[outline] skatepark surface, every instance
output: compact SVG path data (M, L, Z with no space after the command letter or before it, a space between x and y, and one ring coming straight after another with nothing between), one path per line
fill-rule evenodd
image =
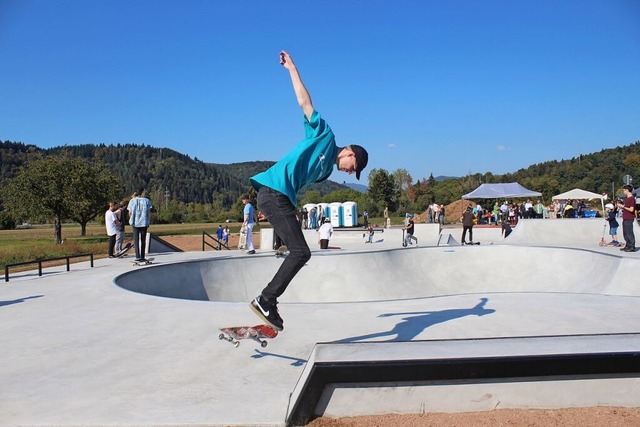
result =
M0 290L0 385L0 425L284 425L306 376L317 361L400 360L436 356L454 359L465 355L503 357L547 351L559 353L625 351L639 352L640 316L640 253L624 253L613 247L598 247L604 220L523 220L508 239L502 239L499 229L473 229L480 246L438 246L432 229L415 228L421 246L402 248L399 228L375 234L374 244L365 244L361 231L335 233L330 245L341 249L319 251L314 230L305 232L313 254L279 302L285 328L265 349L252 341L241 341L239 348L218 339L218 327L261 324L247 305L267 283L282 261L267 249L250 256L240 251L154 253L154 265L134 268L128 259L100 259L92 269L88 263L73 264L69 273L62 268L46 268L42 278L34 271L13 273ZM640 379L629 377L568 381L560 396L553 392L559 382L513 381L452 384L424 388L416 384L340 387L334 385L318 407L324 415L336 416L421 411L461 412L513 407L640 406ZM447 230L453 237L459 240L460 229Z

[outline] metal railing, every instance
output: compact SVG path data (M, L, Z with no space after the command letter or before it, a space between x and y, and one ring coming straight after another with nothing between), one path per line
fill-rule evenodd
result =
M207 246L215 250L220 250L223 248L230 250L230 248L216 237L215 237L211 235L205 231L203 231L202 238L202 251L205 251L205 246ZM216 244L212 244L206 241L207 237L214 241L215 243Z
M93 267L94 265L93 253L85 253L87 254L70 255L66 256L43 259L29 261L17 263L9 264L5 265L5 282L9 282L9 268L11 267L27 265L34 264L38 264L38 275L42 277L42 264L48 262L53 261L66 260L66 271L70 271L70 259L74 258L85 257L90 257L90 266Z

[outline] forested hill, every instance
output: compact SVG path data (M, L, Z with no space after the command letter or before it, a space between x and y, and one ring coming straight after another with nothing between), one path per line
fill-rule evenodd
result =
M101 162L107 166L116 176L120 177L123 185L123 197L129 194L142 185L150 192L158 192L169 195L170 199L188 203L192 202L208 204L215 203L227 208L236 202L239 196L250 188L249 177L268 168L273 162L264 161L248 162L224 165L206 163L183 154L171 149L132 144L122 145L88 145L67 146L44 149L18 142L0 141L0 160L2 179L11 179L30 156L58 155L66 152L71 155ZM345 187L334 182L326 181L311 187L323 194Z

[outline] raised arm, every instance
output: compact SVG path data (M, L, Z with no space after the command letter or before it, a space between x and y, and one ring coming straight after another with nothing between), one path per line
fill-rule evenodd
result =
M292 59L286 51L281 51L280 56L280 62L289 72L295 94L299 105L302 109L306 117L310 122L311 116L314 110L310 96L302 81L298 71Z

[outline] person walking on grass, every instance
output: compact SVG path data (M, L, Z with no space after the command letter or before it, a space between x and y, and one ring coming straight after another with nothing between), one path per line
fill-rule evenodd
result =
M297 101L304 114L305 138L280 160L268 169L250 178L251 184L257 192L257 200L258 206L272 226L275 232L286 244L290 252L272 279L250 305L255 314L278 330L284 330L283 320L278 311L278 298L283 294L294 277L311 257L311 253L301 229L296 219L297 193L308 185L326 180L331 175L334 165L340 170L348 174L355 173L358 180L362 171L368 163L368 153L363 147L356 145L338 147L332 130L326 122L315 109L308 91L302 81L299 72L290 55L283 50L280 54L280 64L288 71Z

